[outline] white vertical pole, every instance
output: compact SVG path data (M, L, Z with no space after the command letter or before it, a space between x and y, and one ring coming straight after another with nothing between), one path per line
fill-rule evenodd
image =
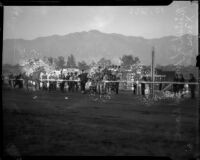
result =
M152 49L152 57L151 70L151 76L152 80L151 78L152 82L153 82L154 82L154 78L155 80L154 75L155 71L155 67L154 64L155 66L154 62L155 64L154 57L155 59L154 46ZM152 84L152 95L154 98L154 83L153 83Z

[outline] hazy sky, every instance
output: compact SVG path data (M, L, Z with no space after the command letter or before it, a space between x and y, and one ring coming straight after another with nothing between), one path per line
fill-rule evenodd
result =
M8 38L12 38L33 39L42 36L59 35L63 35L74 32L87 31L94 29L107 33L117 33L126 35L139 36L146 38L158 38L163 36L172 35L178 36L186 33L197 35L198 31L198 4L187 1L180 2L174 2L168 6L116 6L67 6L29 6L31 7L23 6L4 6L4 39Z

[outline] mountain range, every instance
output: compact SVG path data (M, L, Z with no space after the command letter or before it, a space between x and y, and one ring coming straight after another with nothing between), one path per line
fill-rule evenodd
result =
M109 59L114 63L117 64L119 63L119 58L126 54L127 55L131 54L131 55L139 57L142 64L149 65L151 62L151 57L152 49L154 46L155 58L155 63L159 65L179 64L184 65L195 65L196 60L196 56L198 53L198 37L194 35L187 34L179 37L173 36L168 36L159 38L151 39L146 39L142 37L128 36L123 35L114 33L104 33L97 30L91 30L89 31L77 32L64 35L55 35L44 37L39 37L35 39L31 40L17 39L7 39L3 40L3 64L17 64L26 57L30 56L34 54L40 57L48 56L54 57L63 56L65 58L71 54L73 54L77 62L83 60L90 64L93 60L97 62L102 57Z

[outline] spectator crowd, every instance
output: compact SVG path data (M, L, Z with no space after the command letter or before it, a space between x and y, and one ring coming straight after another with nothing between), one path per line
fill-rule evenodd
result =
M52 92L50 91L55 91L59 89L63 92L76 92L81 91L83 94L88 92L93 93L101 94L115 92L117 95L119 92L119 82L121 79L121 74L118 69L113 71L105 68L103 70L100 66L93 74L89 73L83 70L79 73L80 72L73 72L63 73L61 70L59 74L55 72L50 73L42 72L39 74L34 74L27 76L24 72L23 74L13 75L11 72L8 77L9 86L13 88L19 87L17 88L26 88L27 90L32 86L37 90L42 90ZM182 96L185 89L185 83L191 82L192 83L197 82L193 74L188 75L190 76L188 81L185 80L182 74L175 74L174 81L173 86L173 91L176 95L180 94ZM195 84L189 84L189 88L191 95L191 99L195 98L195 94L196 86ZM145 93L145 83L141 83L141 92L143 96ZM133 88L134 93L136 93L137 85L138 84L134 83ZM141 80L147 81L145 77ZM4 80L4 75L2 78L2 83ZM159 83L161 84L160 91L163 84Z

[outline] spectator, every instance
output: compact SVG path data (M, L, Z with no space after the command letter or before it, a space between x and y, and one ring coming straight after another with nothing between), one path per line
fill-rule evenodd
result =
M11 72L9 75L9 83L10 87L14 87L14 82L13 84L14 80L14 76Z
M75 79L74 86L77 93L78 90L78 73L76 71L74 74L74 81Z
M19 88L23 88L23 86L22 75L20 74L18 75L16 75L15 80L14 89L17 85Z
M194 99L195 99L195 91L196 87L195 84L189 84L189 86L191 94L191 98ZM196 80L193 74L191 73L190 72L190 77L189 82L194 82L192 83L196 82Z
M135 82L133 85L134 90L133 88L133 93L136 94L137 86L137 84Z
M159 86L159 91L163 90L162 89L162 83L160 83ZM162 78L160 76L160 82L162 82Z
M82 72L79 76L81 83L81 92L84 93L85 93L85 85L87 81L87 73L83 72L85 71L83 69Z
M24 72L22 75L22 79L24 80L23 82L23 86L27 89L25 90L28 90L28 82L29 78L27 74Z
M108 91L108 84L109 83L105 82L103 83L103 87L106 94ZM108 74L106 72L103 77L103 81L106 81L108 80Z
M101 94L103 85L102 81L103 79L103 74L101 72L101 67L99 67L98 70L95 75L95 78L97 86L97 93L100 94Z
M46 72L44 72L44 74L42 76L42 89L46 91L47 91L47 80L48 78Z
M63 93L64 92L65 80L64 82L65 78L64 74L61 73L60 78L62 80L63 80L60 84L60 89Z
M5 80L3 73L1 76L2 78L2 86L4 84L4 80Z
M70 82L68 81L70 78L70 76L69 71L65 77L65 80L67 80L68 91L70 90L70 86L69 88L70 85Z
M72 72L71 72L69 77L69 81L70 80L68 84L69 84L69 91L74 91L74 81L73 83L74 77Z
M117 72L115 72L114 79L115 81L119 81L120 79L120 74ZM118 94L119 88L119 82L115 82L115 90L116 94Z
M58 79L55 71L53 74L53 90L56 91L57 85L57 79Z
M173 91L177 96L178 90L178 84L174 83L176 84L173 84ZM179 78L177 73L176 75L175 73L174 82L178 82L179 81L178 77Z
M145 82L141 83L141 90L143 97L145 94L145 83L143 83ZM143 80L143 81L147 81L147 79L144 75Z
M49 91L52 91L53 89L53 78L54 78L52 73L50 73L49 78Z
M184 88L184 84L179 84L178 90L179 88L179 92L181 95L181 97L183 97L183 93L182 95ZM181 75L180 73L179 78L179 82L183 83L184 81L185 83L185 80L182 73Z

